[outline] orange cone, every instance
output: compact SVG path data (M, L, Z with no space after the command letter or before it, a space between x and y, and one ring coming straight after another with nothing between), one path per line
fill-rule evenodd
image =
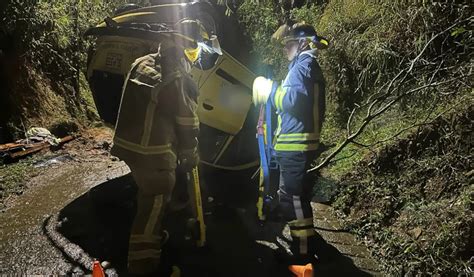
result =
M313 277L313 268L311 263L308 264L304 266L300 265L291 265L290 264L289 269L295 276L300 277Z
M99 261L94 261L93 264L92 276L95 277L105 277L105 274L103 269Z

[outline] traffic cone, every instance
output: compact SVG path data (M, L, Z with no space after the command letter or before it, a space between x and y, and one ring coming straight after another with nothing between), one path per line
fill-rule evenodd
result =
M311 263L308 263L308 264L304 266L300 265L291 265L290 264L289 269L295 276L300 277L313 277L313 268Z
M93 264L92 276L95 277L105 277L105 274L103 269L99 261L94 261Z

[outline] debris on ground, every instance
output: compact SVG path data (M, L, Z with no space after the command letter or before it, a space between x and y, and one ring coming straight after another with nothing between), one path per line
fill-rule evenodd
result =
M54 171L62 171L64 167L73 166L79 166L83 163L87 164L92 162L97 163L107 163L111 171L114 169L115 162L120 162L109 154L107 150L94 148L97 145L112 144L112 131L108 128L91 128L93 129L81 130L80 135L74 135L73 140L65 144L66 140L64 137L56 147L46 143L43 149L33 154L29 154L15 159L11 158L11 154L17 155L26 150L32 150L31 144L44 143L40 141L34 141L29 137L30 141L26 144L26 139L6 144L0 144L0 213L15 203L19 196L24 194L28 190L38 185L29 181L39 174L43 174L52 167ZM61 133L62 136L67 136L69 133Z
M58 138L52 135L50 131L44 128L39 127L35 127L30 129L26 133L26 138L24 139L18 140L13 143L9 143L0 145L0 158L8 159L13 160L27 156L40 151L47 148L52 148L59 147L75 138L74 136L69 135L62 138Z
M57 145L60 143L60 139L59 139L53 135L50 131L45 128L38 127L34 127L29 129L26 133L26 139L20 141L27 144L31 141L36 142L47 142L51 145Z

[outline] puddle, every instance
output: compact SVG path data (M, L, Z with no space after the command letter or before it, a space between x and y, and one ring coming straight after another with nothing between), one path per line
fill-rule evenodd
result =
M57 155L50 157L47 158L47 159L35 162L33 165L36 168L40 168L49 166L54 165L59 165L65 162L76 160L73 157L68 154L64 154L62 155Z
M64 163L72 158L68 154L51 158L36 165L46 169L44 172L29 181L31 187L22 197L18 199L14 205L0 215L1 228L1 234L0 243L4 243L8 241L17 239L18 234L40 226L47 216L56 213L68 203L86 192L95 185L99 184L109 178L107 171L108 167L107 163ZM47 166L53 164L63 163L59 168Z

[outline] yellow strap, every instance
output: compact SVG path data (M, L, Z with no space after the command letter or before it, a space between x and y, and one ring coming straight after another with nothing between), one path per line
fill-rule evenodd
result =
M291 144L277 143L274 148L277 151L310 151L317 150L319 146L319 143L307 144Z
M317 234L315 230L313 229L304 229L302 230L291 230L291 236L299 238L304 238L316 235Z
M186 126L199 127L199 125L200 123L198 118L196 117L182 117L176 116L175 119L176 119L176 123L180 125Z
M307 218L303 219L299 219L288 222L288 225L291 227L298 227L313 226L313 218Z
M264 195L265 186L264 179L264 175L263 170L260 166L259 172L260 170L259 183L259 191L258 200L256 205L257 209L257 213L259 220L265 220L265 215L263 211L263 207L264 199L263 201Z
M128 259L129 261L138 260L148 259L152 258L155 259L159 259L161 255L161 250L153 249L144 249L146 250L129 251L128 254Z
M128 141L116 136L114 138L114 144L130 151L145 155L167 154L171 154L175 156L174 152L172 151L171 144L152 146L145 146Z
M204 221L204 217L202 203L200 187L199 176L198 167L196 167L192 170L193 178L193 182L195 195L195 202L196 206L197 218L199 223L200 233L200 237L197 243L197 246L200 247L204 246L206 241L206 227Z

